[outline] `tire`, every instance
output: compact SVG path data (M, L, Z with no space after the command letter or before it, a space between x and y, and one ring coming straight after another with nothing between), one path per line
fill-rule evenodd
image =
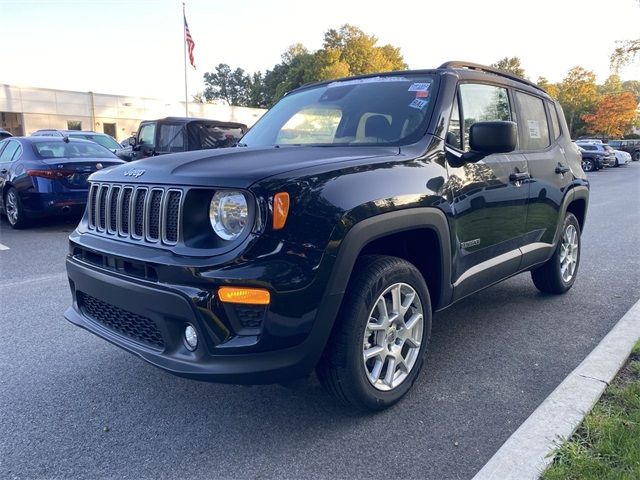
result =
M582 162L582 167L585 172L591 172L595 170L595 166L593 160L589 159L583 159Z
M618 159L616 157L614 167L618 167L620 166L619 163Z
M4 199L5 212L10 226L15 229L23 229L29 224L19 195L17 191L14 187L10 187L6 193Z
M635 151L633 155L633 161L640 161L640 151Z
M541 292L555 294L561 294L567 292L573 285L577 277L581 253L581 235L579 222L575 216L571 213L567 212L563 224L560 239L553 256L544 264L531 272L532 280L535 285Z
M358 410L378 411L389 407L399 401L413 385L422 367L431 330L431 304L427 286L421 274L411 263L396 257L372 255L361 257L356 263L339 313L329 340L316 370L319 378L324 387L340 401ZM404 309L402 321L394 321L394 313ZM365 360L365 351L369 352L370 358ZM394 309L394 303L403 307Z

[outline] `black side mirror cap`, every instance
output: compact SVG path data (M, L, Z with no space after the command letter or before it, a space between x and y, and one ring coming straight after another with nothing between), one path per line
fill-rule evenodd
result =
M472 124L470 128L469 141L471 151L485 154L513 152L517 145L517 123L509 121L484 121Z

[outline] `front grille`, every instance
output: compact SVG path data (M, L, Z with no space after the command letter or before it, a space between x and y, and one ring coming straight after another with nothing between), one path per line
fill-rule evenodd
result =
M93 183L88 198L88 214L89 229L110 236L115 236L154 243L163 243L169 245L176 245L180 237L181 212L184 196L182 190L171 188L102 184Z
M160 350L164 349L164 340L158 329L156 324L149 318L119 308L82 292L78 291L77 296L78 303L83 312L90 318L111 330L119 334L156 349Z

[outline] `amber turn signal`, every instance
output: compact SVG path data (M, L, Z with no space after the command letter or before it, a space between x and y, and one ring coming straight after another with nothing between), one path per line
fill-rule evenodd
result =
M270 302L270 294L268 290L256 288L234 287L221 287L218 292L220 301L227 303L260 305L268 305Z
M284 228L287 219L290 203L290 198L288 192L280 192L274 195L273 202L273 229L278 230Z

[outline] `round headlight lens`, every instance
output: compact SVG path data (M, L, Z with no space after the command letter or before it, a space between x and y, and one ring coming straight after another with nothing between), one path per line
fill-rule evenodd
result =
M248 205L245 197L241 192L235 191L219 191L214 194L210 204L209 215L211 224L215 233L221 238L228 241L237 239L244 230L247 224L248 218Z

